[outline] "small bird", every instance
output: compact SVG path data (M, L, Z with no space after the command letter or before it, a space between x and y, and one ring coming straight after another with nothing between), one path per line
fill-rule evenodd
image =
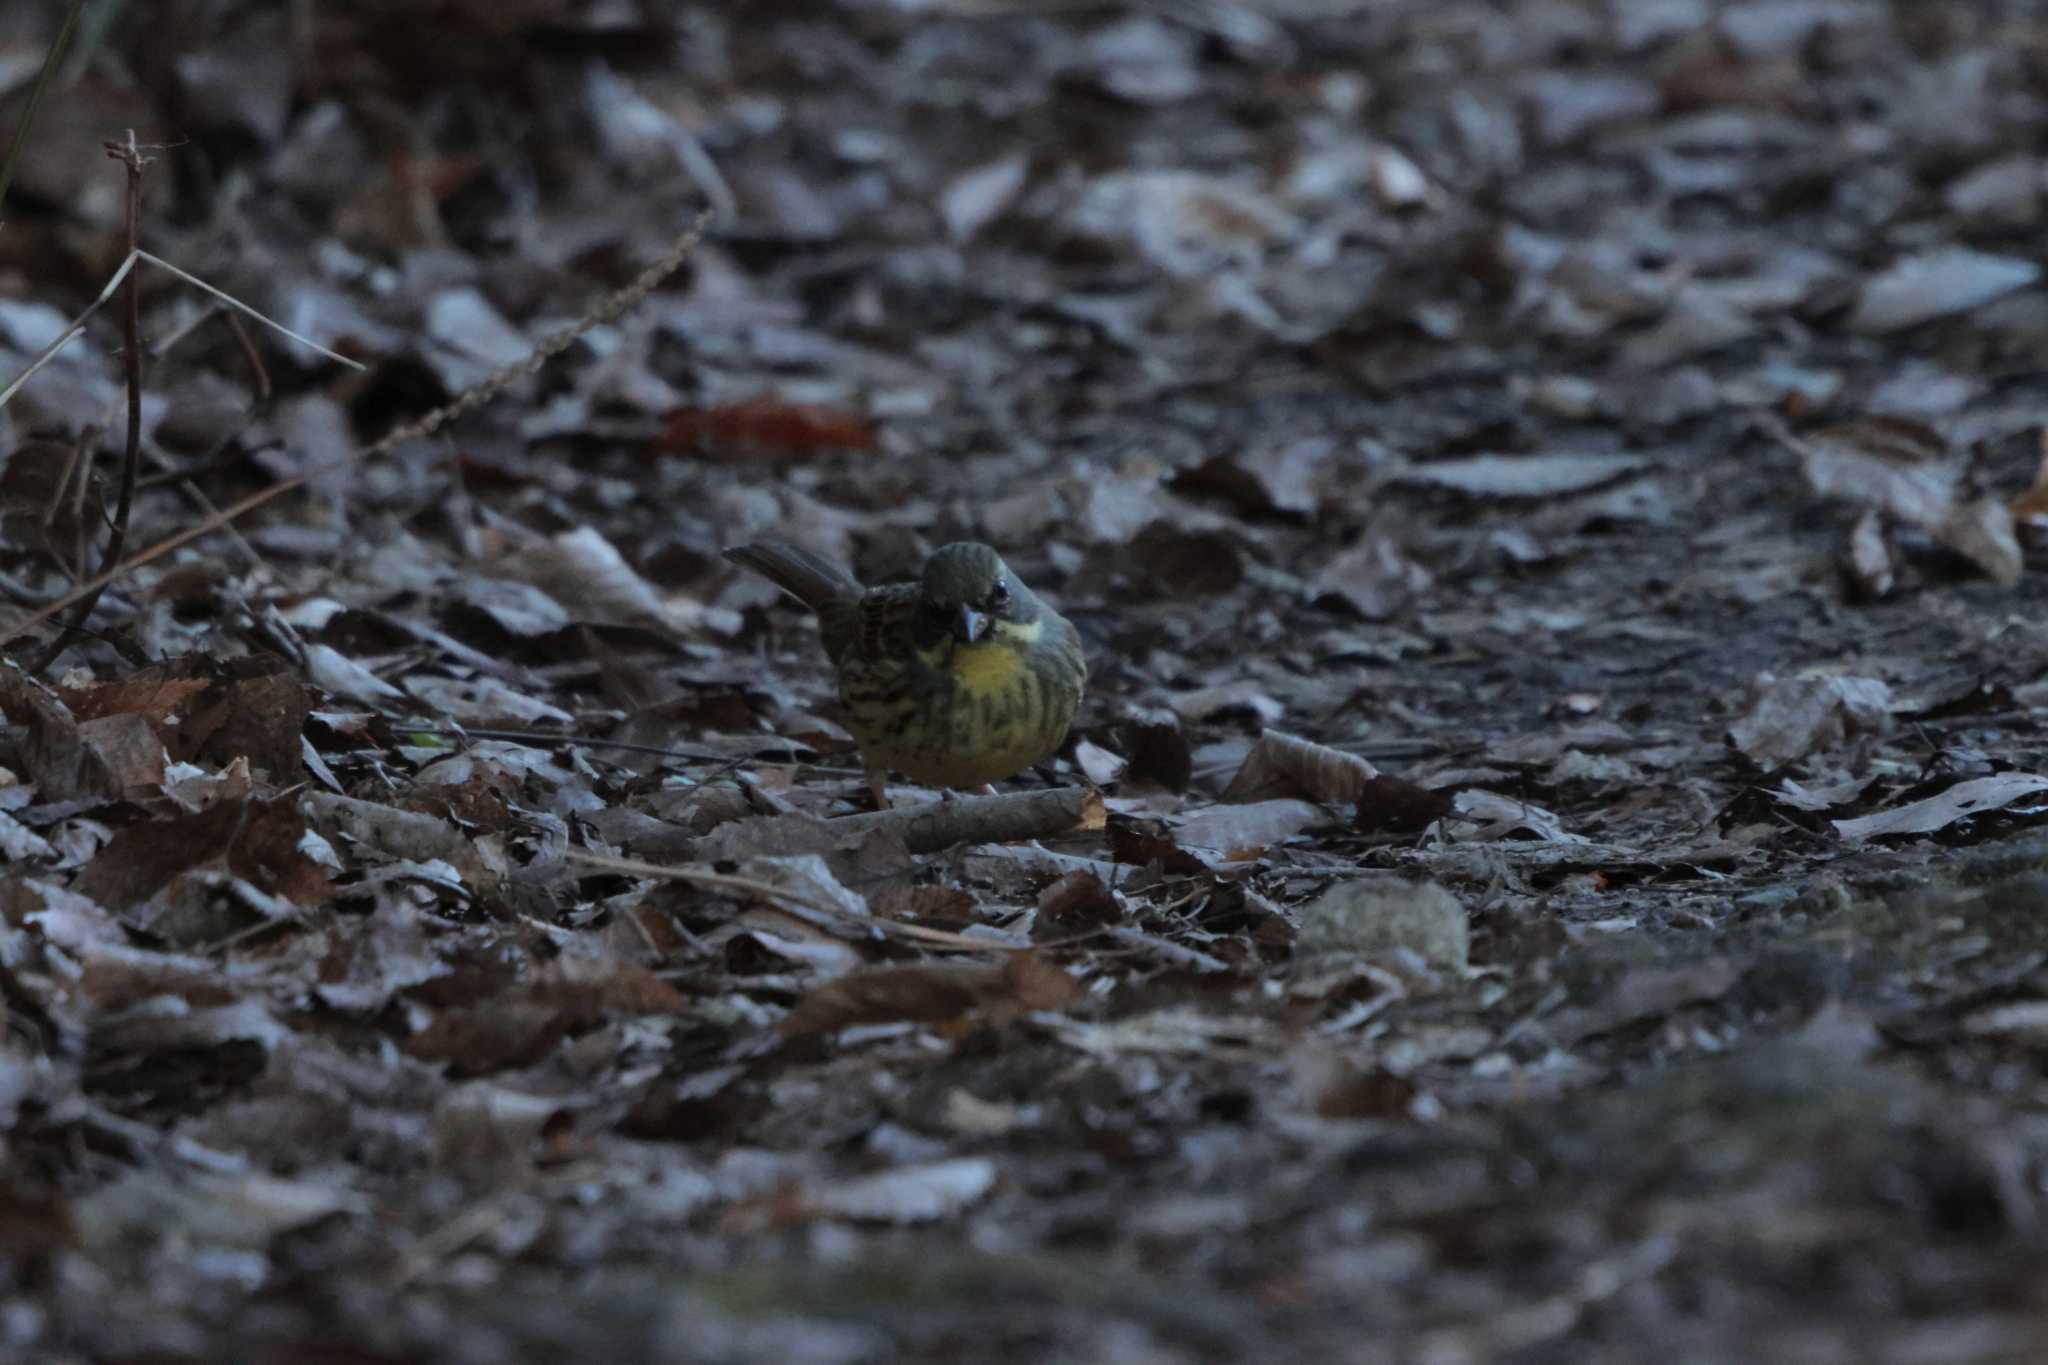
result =
M728 548L725 557L766 577L817 613L849 725L862 751L877 810L888 806L882 770L893 769L920 783L969 789L1011 776L1051 755L1064 740L1086 683L1086 666L1077 632L1067 620L1041 602L989 546L969 541L945 545L927 557L917 582L865 588L845 570L798 546L769 541Z

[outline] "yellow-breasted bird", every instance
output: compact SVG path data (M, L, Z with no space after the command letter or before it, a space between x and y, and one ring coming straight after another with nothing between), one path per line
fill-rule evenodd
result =
M1048 757L1063 742L1086 682L1086 666L1076 629L1016 578L993 548L973 541L948 544L927 557L917 582L865 588L845 570L800 547L769 541L726 549L726 558L760 573L816 612L851 731L860 745L878 810L888 805L881 770L893 769L922 784L969 788L1010 776Z

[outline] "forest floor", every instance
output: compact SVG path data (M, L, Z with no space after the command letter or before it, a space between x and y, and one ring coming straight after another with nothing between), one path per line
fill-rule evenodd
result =
M363 0L349 7L161 0L95 6L35 125L0 227L0 382L24 370L123 261L126 134L142 156L139 245L363 369L331 361L151 264L140 265L139 472L124 552L132 556L285 479L280 495L119 576L55 658L53 604L101 568L129 427L121 297L0 408L0 996L0 1359L112 1362L874 1361L2015 1362L2048 1359L2048 834L2048 488L2040 478L2048 429L2048 18L2022 0L1373 0L755 2ZM1070 744L996 804L1029 839L958 843L900 782L897 817L859 822L866 793L811 620L718 551L772 535L887 580L950 539L987 539L1082 631L1093 676ZM716 214L678 270L533 374L491 379L658 261L708 204ZM10 6L0 21L0 132L20 116L62 6ZM482 384L494 399L435 432L363 449Z

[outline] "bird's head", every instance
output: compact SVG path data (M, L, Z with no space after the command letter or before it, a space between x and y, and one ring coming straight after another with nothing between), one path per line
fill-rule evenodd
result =
M922 569L919 632L921 643L936 644L949 636L956 644L971 645L989 638L1014 640L1034 636L1040 607L1030 590L1018 581L995 550L983 543L957 542L933 551Z

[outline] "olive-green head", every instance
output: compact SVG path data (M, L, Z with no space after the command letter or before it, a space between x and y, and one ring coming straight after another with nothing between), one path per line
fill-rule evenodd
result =
M934 644L949 635L960 644L976 644L993 629L1005 623L1025 625L1035 621L1041 608L1030 590L1016 579L994 548L977 542L955 542L933 551L924 564L921 576L921 600L918 632L921 644Z

